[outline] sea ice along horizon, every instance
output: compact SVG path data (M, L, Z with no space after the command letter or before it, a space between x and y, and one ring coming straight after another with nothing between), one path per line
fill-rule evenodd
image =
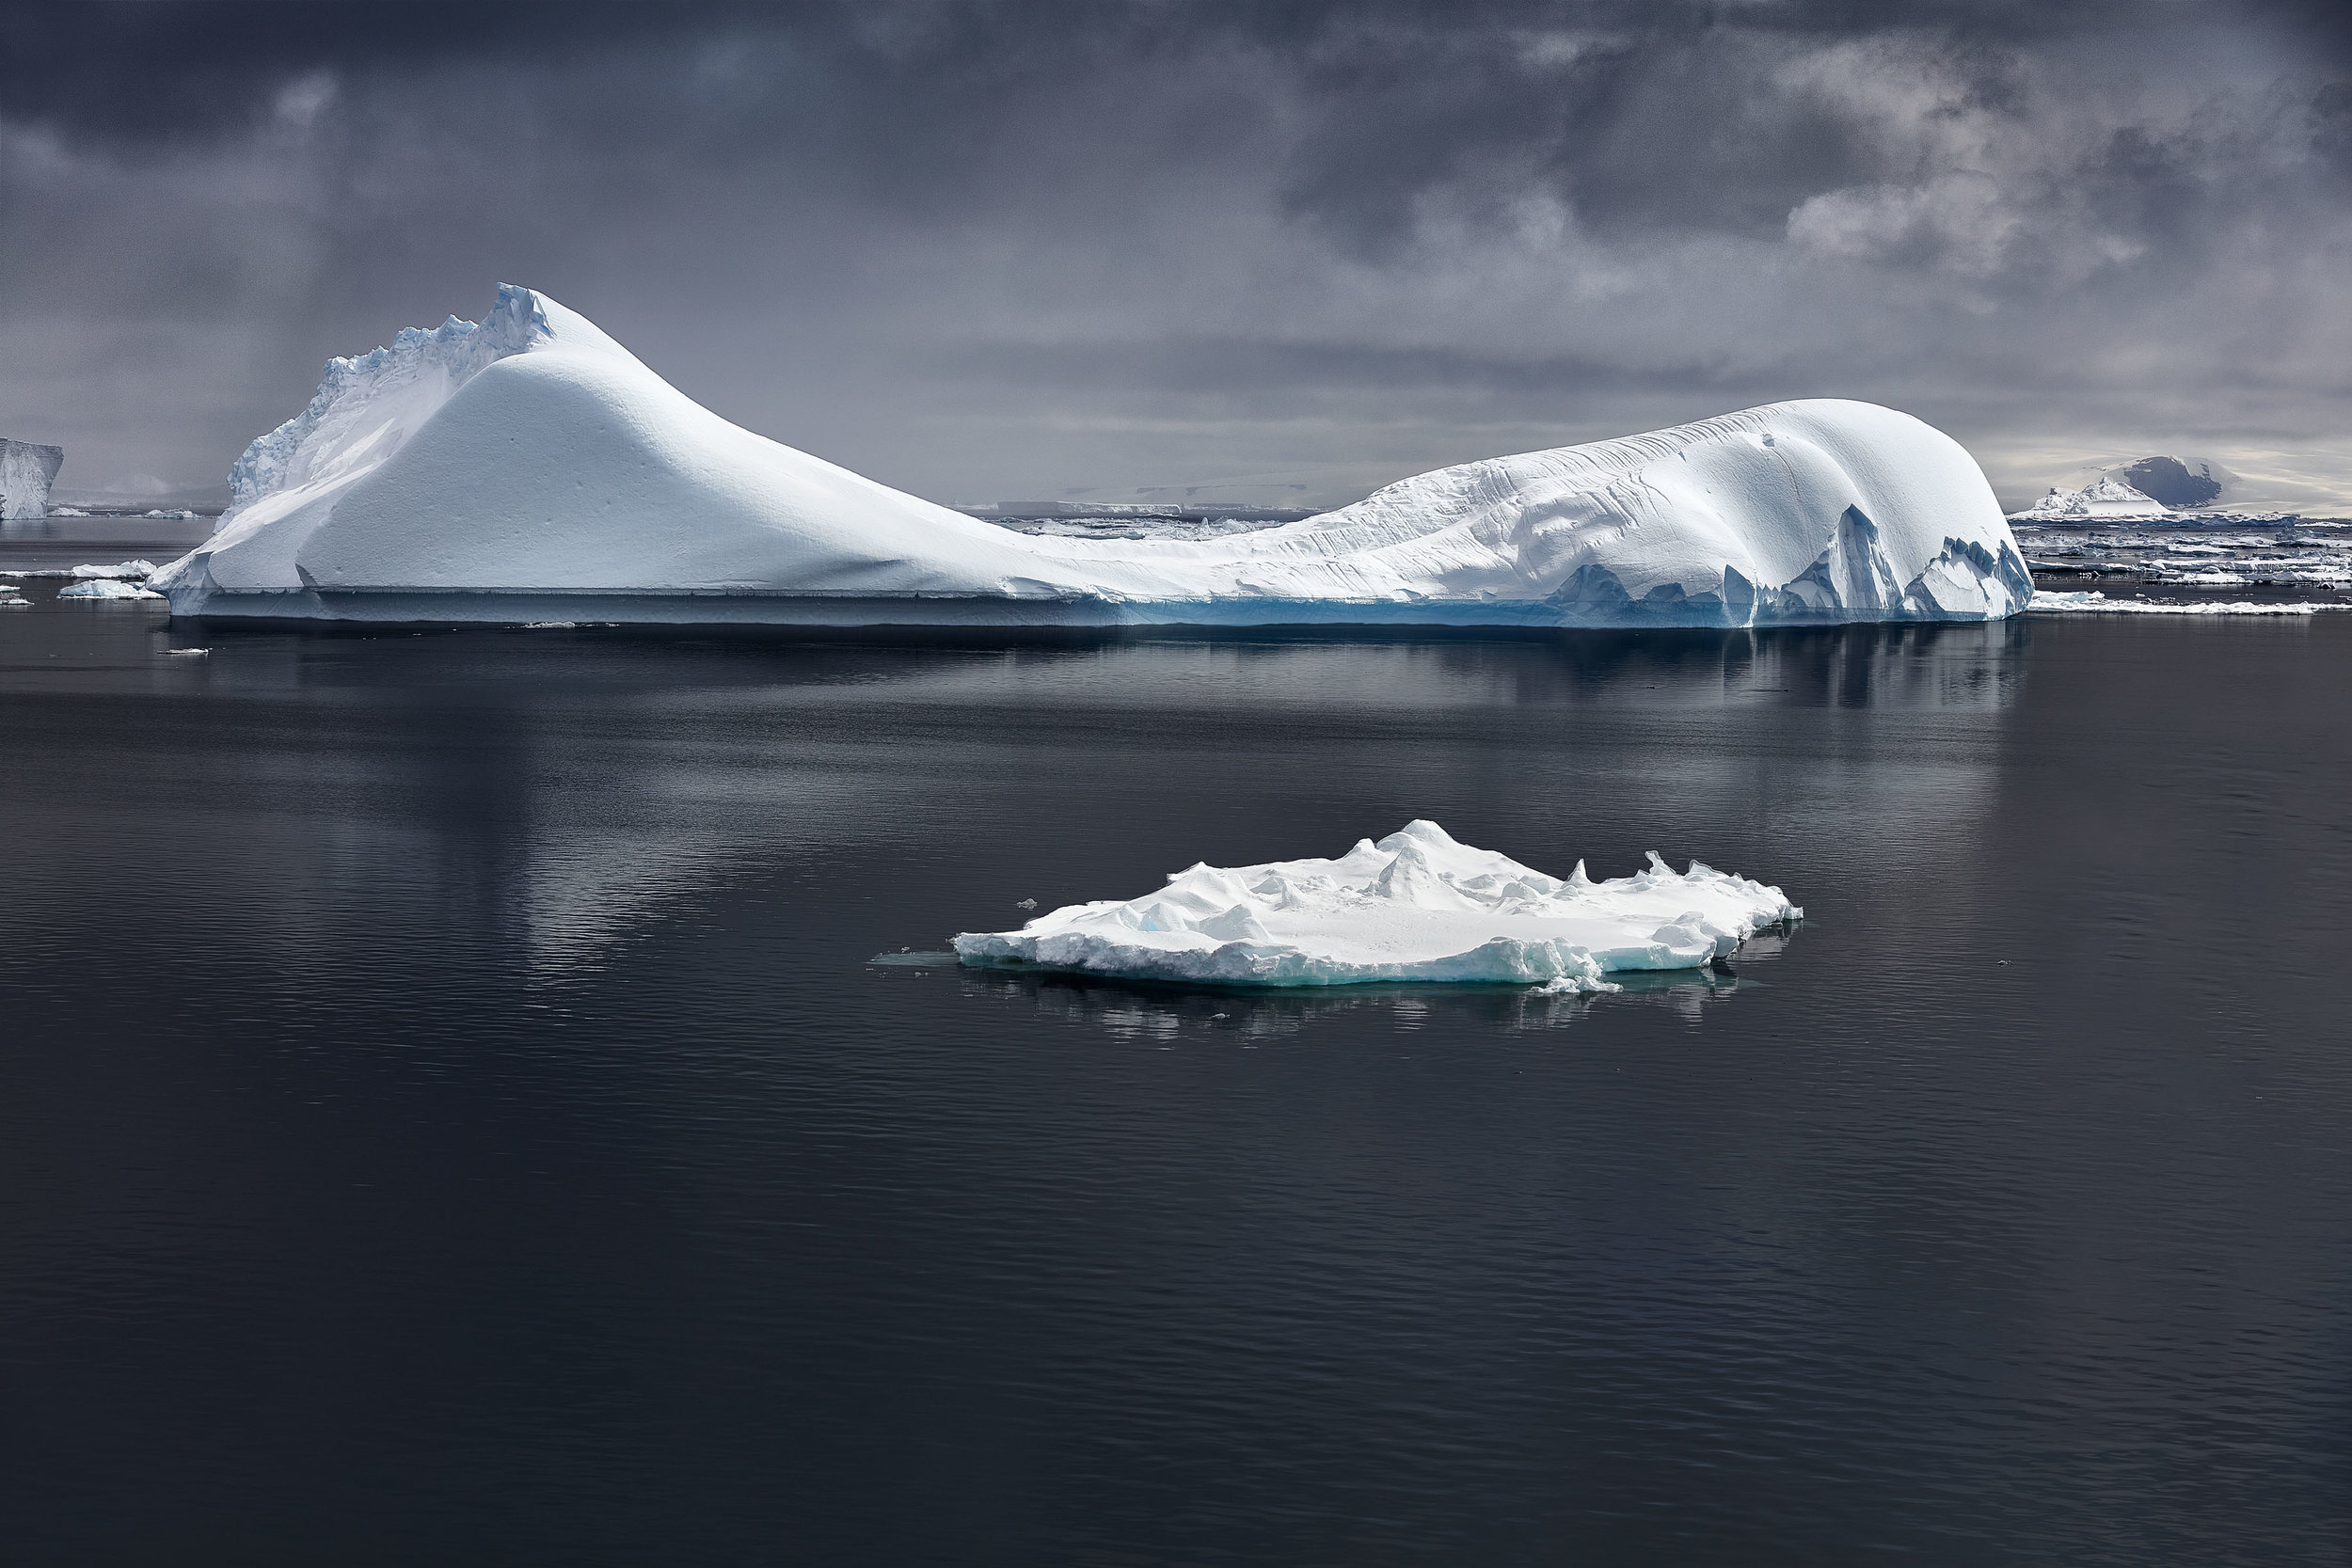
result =
M1169 876L1167 887L1134 898L1071 905L1043 913L1014 932L958 934L953 949L968 966L1016 965L1132 978L1286 988L1388 981L1450 981L1543 985L1558 990L1610 990L1612 972L1698 969L1727 956L1756 931L1804 916L1780 889L1693 862L1677 874L1653 850L1647 870L1596 883L1581 861L1565 879L1538 872L1500 853L1458 843L1433 820L1418 819L1375 843L1366 838L1340 858L1281 861L1228 869L1200 864Z

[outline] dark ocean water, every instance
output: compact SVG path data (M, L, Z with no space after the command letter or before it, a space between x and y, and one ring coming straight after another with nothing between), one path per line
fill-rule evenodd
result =
M866 643L561 631L358 636L210 632L207 658L144 608L53 606L43 586L0 629L0 1555L23 1563L2327 1562L2352 1558L2351 615L2280 621L2103 617L1972 626L1480 638L1205 637ZM1623 875L1651 847L1782 883L1809 919L1738 977L1583 1000L1432 987L1249 997L867 963L1021 919L1014 901L1132 895L1184 865L1334 853L1418 816L1543 868Z

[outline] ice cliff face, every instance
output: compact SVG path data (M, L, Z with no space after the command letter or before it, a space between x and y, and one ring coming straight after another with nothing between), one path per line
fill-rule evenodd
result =
M63 452L60 447L0 439L0 516L8 520L40 519L46 515L49 490L63 463Z
M505 286L483 325L453 321L354 359L334 360L309 409L249 448L231 476L233 502L215 538L158 576L180 612L399 620L733 620L832 624L1404 623L1614 626L1999 617L2025 607L2030 578L1978 467L1957 444L1914 418L1865 404L1820 400L1771 405L1640 436L1465 465L1399 483L1349 508L1278 527L1206 540L1086 539L1020 534L915 499L727 423L671 388L585 319L530 291Z

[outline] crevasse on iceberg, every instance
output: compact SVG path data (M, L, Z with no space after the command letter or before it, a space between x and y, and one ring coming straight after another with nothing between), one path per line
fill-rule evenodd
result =
M1132 899L1073 905L1039 916L1015 932L959 934L953 947L967 964L1013 964L1139 978L1274 986L1310 986L1399 980L1549 983L1560 989L1606 990L1613 971L1696 969L1728 954L1758 929L1802 917L1781 890L1696 863L1677 874L1653 852L1647 871L1595 883L1581 862L1566 879L1549 877L1498 853L1457 843L1436 822L1417 820L1376 843L1362 839L1346 855L1221 869L1201 864L1170 876L1165 889Z
M912 497L733 425L687 399L584 318L529 290L505 285L485 322L405 332L391 346L332 363L310 407L248 449L231 474L232 503L215 537L157 577L180 613L402 620L723 620L844 625L1406 623L1600 626L1999 618L2025 607L2031 579L1981 472L1961 446L1915 418L1867 404L1821 399L1773 404L1647 435L1464 465L1396 483L1357 504L1295 523L1202 542L1025 536Z

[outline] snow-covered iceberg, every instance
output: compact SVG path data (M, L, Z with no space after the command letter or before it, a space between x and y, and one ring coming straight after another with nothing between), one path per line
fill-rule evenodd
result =
M1779 889L1692 863L1678 874L1653 852L1647 871L1595 883L1581 862L1566 879L1544 875L1501 854L1457 843L1435 822L1417 820L1376 843L1362 839L1346 855L1223 869L1201 864L1170 876L1167 887L1134 899L1070 905L1037 917L1015 932L959 934L954 950L966 964L1016 964L1119 976L1226 984L1311 986L1406 980L1551 984L1561 989L1607 990L1611 972L1699 968L1727 955L1756 930L1803 916Z
M587 320L535 292L505 285L486 320L405 331L391 346L332 363L309 407L247 450L230 475L232 503L213 538L157 576L180 613L394 620L742 621L841 625L1410 623L1601 626L1994 618L2021 610L2032 595L2029 574L1979 468L1959 445L1916 419L1871 404L1821 399L1774 404L1642 436L1470 464L1406 480L1338 512L1208 540L1093 539L1023 534L919 499L730 424L676 391Z
M2030 507L2009 517L2012 522L2107 522L2161 520L2173 515L2169 509L2112 474L2079 491L2054 487Z

